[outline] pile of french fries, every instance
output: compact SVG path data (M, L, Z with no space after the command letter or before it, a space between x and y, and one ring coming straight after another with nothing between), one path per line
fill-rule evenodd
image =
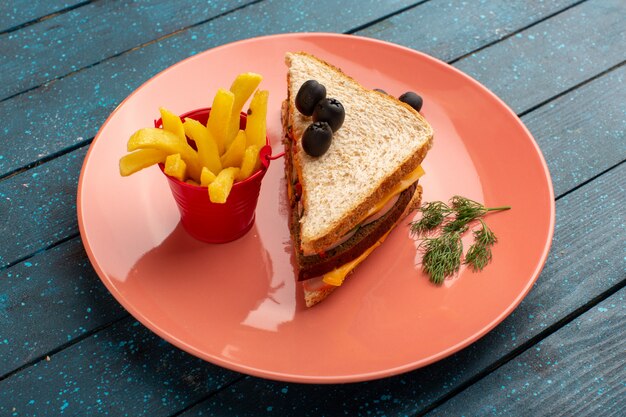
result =
M209 199L214 203L225 203L234 183L245 180L261 168L259 151L266 143L266 125L268 90L256 90L262 79L261 75L254 73L244 73L237 76L229 90L219 88L213 101L209 118L205 125L193 119L187 118L183 121L178 116L163 108L160 109L162 128L143 128L133 134L127 144L128 154L120 158L119 167L121 176L128 176L144 168L161 163L165 165L164 170L166 174L195 185L208 187ZM240 129L240 113L251 95L245 131ZM187 138L195 142L197 150L189 144Z

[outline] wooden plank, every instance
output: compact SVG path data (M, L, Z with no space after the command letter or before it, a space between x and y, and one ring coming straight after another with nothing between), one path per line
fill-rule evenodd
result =
M56 348L88 333L101 326L128 315L101 283L90 264L79 237L65 243L0 272L0 355L3 359L0 363L0 377L47 353Z
M512 1L488 0L479 3L460 0L444 1L431 1L359 31L355 34L394 42L429 54L445 61L451 61L483 46L501 39L523 28L575 4L581 0L563 0L546 2L541 0L516 0ZM433 22L445 22L445 24L433 24Z
M37 363L22 372L0 382L0 415L34 415L46 410L46 415L106 415L139 417L143 416L152 417L167 416L190 405L237 378L237 374L207 363L173 347L130 318L121 321L103 331Z
M190 0L173 2L168 0L143 0L132 2L128 1L116 2L95 2L65 13L41 21L14 32L1 35L2 55L11 58L0 61L0 71L3 75L3 82L0 86L0 100L95 63L137 46L207 20L246 4L249 0L241 0L226 2L201 2Z
M74 7L80 4L83 0L60 0L34 1L22 1L6 1L0 13L0 33L5 31L45 17L55 13L58 13L70 7Z
M540 146L544 155L548 156L547 161L557 196L588 180L608 167L613 166L626 159L626 147L624 143L626 136L626 108L617 104L626 97L626 66L621 66L607 75L545 105L522 118Z
M20 259L44 249L54 243L78 232L76 216L76 189L82 164L87 148L83 148L0 182L0 236L11 236L11 243L0 245L0 269Z
M368 22L372 17L386 15L412 2L407 0L384 2L373 0L359 3L359 7L345 6L326 16L322 26L313 16L317 16L320 10L332 10L337 3L333 0L302 3L299 8L285 7L284 2L268 0L239 10L233 13L181 32L160 41L107 60L99 64L0 103L0 112L24 116L6 119L2 130L5 140L0 141L0 177L67 148L75 146L94 136L100 126L115 107L128 95L153 75L181 60L204 50L238 40L275 32L327 30L333 32L344 32ZM39 115L46 115L46 123L42 123ZM273 16L266 19L262 16Z
M590 0L482 51L455 63L455 67L472 76L485 85L512 107L519 114L599 73L624 61L624 51L626 44L626 3L622 0Z
M624 260L614 254L622 251L626 227L622 217L616 215L626 197L626 163L559 200L557 204L557 227L550 257L535 287L515 311L496 328L474 344L450 357L425 368L387 379L355 384L323 386L282 383L249 377L184 413L184 417L217 415L224 409L231 415L248 416L258 415L271 410L274 414L313 415L415 415L425 410L494 364L503 361L516 349L523 349L533 344L540 333L566 317L589 301L616 286L624 279ZM265 394L255 402L241 400L253 397L258 391Z
M516 358L428 414L434 416L448 416L469 415L473 416L554 415L623 416L626 409L626 386L624 382L624 365L626 361L626 351L624 347L624 335L626 331L626 289L622 289L555 333L551 335Z

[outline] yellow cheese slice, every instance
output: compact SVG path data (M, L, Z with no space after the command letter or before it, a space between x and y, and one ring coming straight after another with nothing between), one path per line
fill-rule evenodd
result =
M392 231L389 230L375 243L369 248L363 252L360 256L353 260L337 268L332 271L325 274L322 279L324 283L335 286L340 286L343 282L346 276L364 260L375 249L382 244L388 235Z
M383 208L393 197L399 194L408 188L414 183L421 177L425 174L425 172L420 164L416 169L411 172L395 185L387 195L378 203L364 216L362 220L364 220Z
M391 230L386 233L373 245L362 253L360 256L324 275L322 281L328 285L339 286L342 284L346 276L364 260L365 260L374 249L381 245ZM426 173L420 165L395 185L393 189L374 207L370 211L364 218L365 219L384 207L391 198L407 189Z

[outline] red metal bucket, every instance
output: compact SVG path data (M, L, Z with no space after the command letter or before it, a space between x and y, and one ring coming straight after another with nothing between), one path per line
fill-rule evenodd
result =
M207 187L198 186L181 181L164 173L167 178L173 195L181 215L181 221L184 228L190 235L201 241L211 243L226 243L237 239L245 234L254 224L256 208L262 180L269 166L271 151L268 138L266 138L266 144L260 151L261 169L251 176L243 181L235 182L225 203L221 204L210 202ZM186 118L194 119L206 125L211 108L205 108L188 112L180 116L182 121ZM245 130L246 120L246 114L241 112L240 121L240 128ZM161 127L162 123L160 119L154 122L156 127ZM161 163L161 171L165 168Z

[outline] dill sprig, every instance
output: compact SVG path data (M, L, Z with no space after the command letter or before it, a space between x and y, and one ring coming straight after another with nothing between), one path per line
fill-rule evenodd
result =
M465 257L464 263L470 266L475 271L480 271L492 260L492 254L491 247L498 241L495 235L481 218L479 220L481 224L481 228L473 232L474 238L474 242L470 247Z
M445 203L440 201L434 201L423 204L419 209L422 214L420 220L411 223L411 232L418 235L435 229L443 222L448 215L452 213L452 209Z
M439 201L425 203L419 210L422 215L420 219L409 224L412 235L419 237L428 232L432 232L438 229L442 230L440 236L424 238L418 248L423 252L422 263L422 268L433 283L441 284L447 276L453 275L459 269L463 253L462 234L468 230L472 222L478 220L481 224L481 228L473 232L474 242L470 247L465 257L464 263L469 265L474 271L480 271L491 261L492 257L491 247L497 242L496 236L488 227L481 217L492 211L509 210L510 206L492 207L487 207L473 200L457 195L450 199L449 204Z
M454 274L460 268L460 261L463 250L463 246L460 232L444 233L443 235L436 237L424 239L420 244L420 249L424 252L422 260L422 266L424 271L429 275L432 282L436 284L441 284L447 276Z

